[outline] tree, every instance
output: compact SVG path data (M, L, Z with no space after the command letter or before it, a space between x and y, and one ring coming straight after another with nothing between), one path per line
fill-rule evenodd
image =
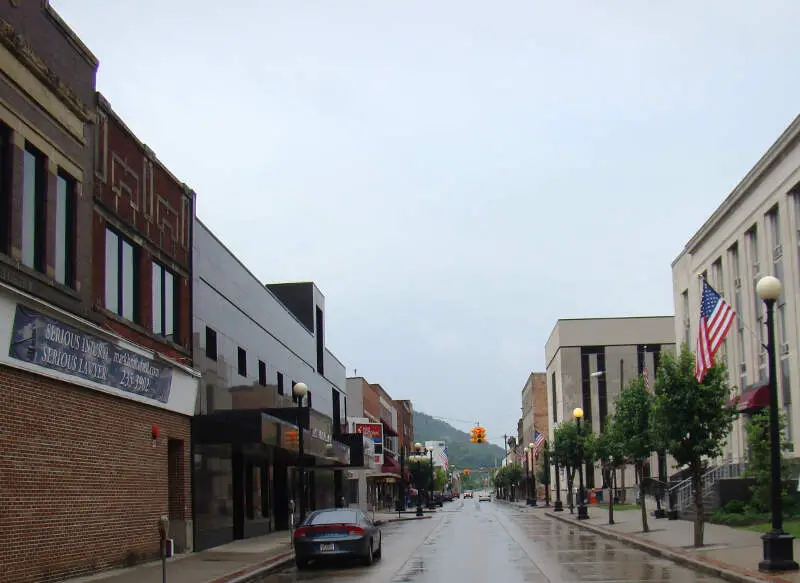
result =
M734 407L728 405L730 395L725 364L721 362L709 369L701 384L696 379L694 373L695 355L684 343L678 357L666 352L662 357L655 384L656 390L653 428L660 441L676 461L679 467L688 467L691 475L695 498L694 547L702 547L704 531L702 477L704 458L716 458L722 455L725 441L738 414Z
M447 475L444 469L440 467L435 468L434 486L434 490L439 492L443 492L447 481Z
M640 492L639 500L641 509L642 527L644 532L649 532L645 496L644 465L654 449L654 438L651 428L651 424L653 408L653 396L647 389L642 376L630 380L627 386L619 394L615 402L614 430L623 454L634 462L635 470L639 480Z
M582 424L579 431L577 423L568 422L560 424L555 430L554 435L552 453L552 461L557 462L559 466L565 468L567 478L568 500L571 509L572 505L573 488L575 472L583 462L593 459L594 454L590 428L586 423Z
M596 457L601 463L604 469L608 471L610 475L608 481L608 485L610 493L609 500L609 524L614 524L613 515L616 469L625 465L626 461L624 454L623 444L620 438L620 432L613 415L609 415L606 420L604 430L595 443L595 453Z
M745 472L745 476L754 478L755 484L750 489L752 497L751 504L757 512L769 512L771 508L771 479L772 473L770 452L771 446L769 409L765 409L753 416L746 426L749 453L748 460L748 466ZM780 435L784 437L781 443L781 453L793 451L793 443L785 438L786 417L782 412L779 417L779 425ZM781 455L781 476L789 476L789 465L786 458ZM785 483L782 486L782 496L785 497L789 493Z

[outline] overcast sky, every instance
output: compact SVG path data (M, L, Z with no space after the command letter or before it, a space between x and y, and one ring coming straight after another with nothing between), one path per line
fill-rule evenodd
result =
M544 344L558 318L673 314L670 264L689 238L797 114L800 91L796 40L800 3L793 0L648 1L644 0L499 1L279 0L52 0L53 5L99 58L98 88L133 130L176 175L198 192L198 216L265 282L314 280L326 296L328 346L348 367L432 415L482 423L491 438L516 430L521 390L529 372L544 370Z

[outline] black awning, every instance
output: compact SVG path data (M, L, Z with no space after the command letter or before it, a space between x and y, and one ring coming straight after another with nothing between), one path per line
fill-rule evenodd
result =
M194 444L202 445L223 444L242 445L263 444L281 448L295 454L299 453L298 425L270 414L274 410L231 410L219 411L206 415L192 417L192 439ZM315 463L321 465L339 464L347 466L350 462L350 447L337 441L327 442L312 436L308 430L303 430L304 454L316 458Z

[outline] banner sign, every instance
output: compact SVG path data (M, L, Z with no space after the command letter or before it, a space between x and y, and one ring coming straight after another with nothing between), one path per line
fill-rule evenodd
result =
M379 466L383 465L383 450L382 446L383 438L383 425L380 423L355 423L354 427L354 431L372 439L374 446L374 458L375 464Z
M22 361L100 384L112 388L149 398L166 404L169 400L172 380L172 368L158 363L133 351L127 350L93 335L78 330L31 309L17 304L8 356Z

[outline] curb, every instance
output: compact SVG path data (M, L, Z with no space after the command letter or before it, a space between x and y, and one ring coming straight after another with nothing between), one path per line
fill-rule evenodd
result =
M219 577L208 582L209 583L246 583L253 582L270 573L281 568L294 561L294 552L292 551L266 560L260 563L246 567L235 572Z
M761 573L744 570L738 571L733 567L725 563L703 558L690 556L686 553L648 541L644 541L636 537L618 532L604 527L579 521L550 512L545 512L547 516L560 521L616 540L657 556L663 557L683 566L736 583L760 583L767 581L778 583L791 583L788 579L784 579L777 576L769 576Z
M430 519L432 518L431 514L426 516L416 517L417 516L411 517L404 517L388 519L384 523L396 522L411 521L419 520Z

